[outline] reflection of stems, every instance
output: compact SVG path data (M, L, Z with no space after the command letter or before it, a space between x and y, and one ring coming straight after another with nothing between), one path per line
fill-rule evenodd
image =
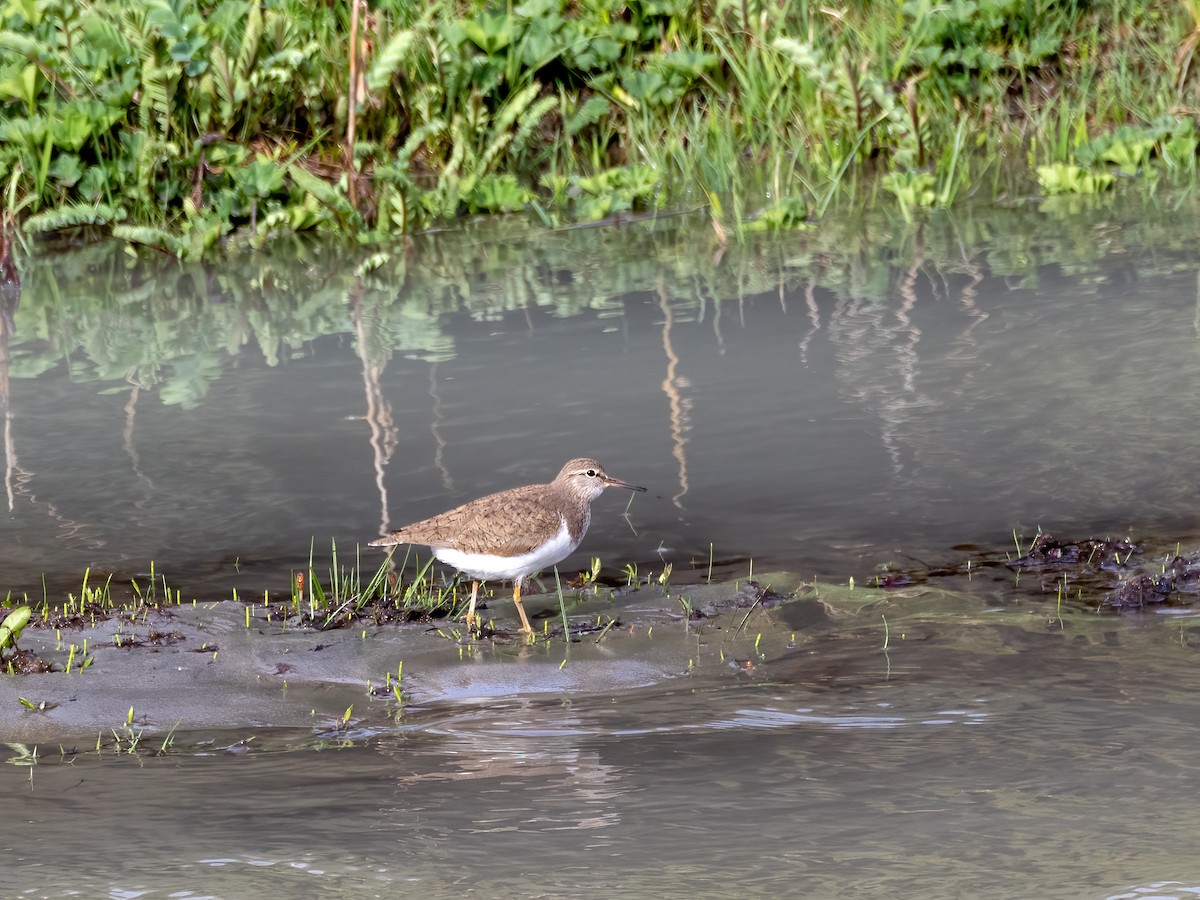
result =
M453 479L444 461L446 442L441 434L440 425L442 417L441 410L442 405L436 373L439 364L435 361L431 363L429 394L433 401L432 413L433 417L429 427L436 446L434 461L442 475L443 486L448 490L453 490Z
M6 407L4 421L4 439L6 463L5 480L9 512L13 511L15 503L15 496L19 494L35 506L39 501L28 485L34 479L34 474L20 465L15 450L15 443L13 433L13 417ZM79 538L89 550L98 550L106 544L102 538L88 536L88 525L61 515L54 503L44 502L46 512L59 526L58 534L59 538Z
M1197 274L1197 280L1196 314L1194 320L1194 328L1196 331L1198 336L1200 336L1200 273Z
M688 382L677 374L679 359L672 347L671 334L674 317L661 279L658 288L659 303L663 316L662 340L664 352L668 361L666 376L661 386L669 401L672 452L679 465L679 479L680 489L671 500L677 508L682 509L681 499L688 491L689 487L685 446L688 440L684 435L689 427L690 399L683 397L680 390Z
M815 283L811 279L807 284L805 294L805 303L811 326L808 331L798 345L803 363L807 363L807 352L813 336L817 334L820 328L820 320L819 309L815 297Z
M4 415L4 438L6 465L5 472L6 494L10 513L14 507L14 495L13 478L16 467L16 456L13 444L9 373L10 360L9 351L10 338L15 324L14 316L21 290L19 273L11 256L11 246L8 229L9 215L5 214L0 220L0 407Z
M131 461L132 470L137 478L146 486L148 495L154 491L155 487L151 479L144 474L140 467L140 458L134 440L134 429L136 417L137 402L140 395L140 386L132 380L133 372L127 378L131 386L130 396L124 408L126 419L123 435L124 448Z
M897 473L903 468L900 443L896 436L900 425L907 417L907 407L911 405L916 391L916 378L919 367L919 356L917 349L921 335L920 329L913 323L910 314L917 301L916 283L920 273L920 257L919 254L897 286L901 302L895 313L898 326L892 333L896 337L895 356L901 377L901 384L897 393L880 407L883 424L881 435L882 441Z
M4 395L3 400L4 414L5 477L6 495L10 512L14 511L14 477L19 470L13 437L13 417L8 405L7 386L7 358L4 362Z
M963 331L960 340L964 343L976 348L977 343L972 334L973 330L989 317L987 313L979 309L975 301L978 286L983 280L983 275L977 266L971 266L968 270L972 277L970 282L963 287L959 300L967 314L971 318L970 325Z
M380 384L380 377L387 361L381 364L373 363L370 358L361 307L361 282L356 281L349 298L362 368L365 396L367 409L364 418L370 429L370 445L372 450L375 481L381 504L381 520L380 533L387 533L389 520L387 492L384 476L386 466L398 442L398 435L394 423L390 405L383 396Z
M9 512L14 511L15 497L19 494L33 504L38 504L37 498L28 486L34 474L20 466L16 452L13 427L14 417L10 403L9 354L10 338L14 330L14 316L20 297L20 280L8 255L8 245L0 227L0 408L4 413L5 486ZM80 537L89 549L96 550L105 545L103 539L86 536L87 525L62 516L53 503L45 502L46 513L59 525L59 537Z

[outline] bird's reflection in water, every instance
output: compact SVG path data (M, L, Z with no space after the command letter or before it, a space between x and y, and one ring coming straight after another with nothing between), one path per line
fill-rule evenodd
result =
M518 701L490 707L484 717L478 709L463 710L417 731L408 731L382 737L378 749L395 760L396 807L386 811L416 827L415 840L444 838L448 834L539 833L553 831L602 829L619 824L622 816L613 802L625 790L618 767L602 762L596 726L588 724L567 705L537 701ZM490 843L491 853L501 849Z

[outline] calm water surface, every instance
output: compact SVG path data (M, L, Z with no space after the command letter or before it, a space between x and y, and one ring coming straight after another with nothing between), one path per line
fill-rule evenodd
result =
M758 571L781 569L829 582L862 581L882 562L956 562L1037 529L1194 543L1200 465L1193 411L1200 388L1200 210L1190 201L1169 212L1111 206L970 211L909 226L875 213L725 249L693 221L531 235L509 224L422 239L371 268L342 249L294 245L215 268L133 261L118 247L91 247L26 263L23 296L1 334L7 407L0 591L76 590L85 568L126 578L154 565L189 597L287 590L291 573L334 542L344 554L382 531L490 491L551 477L566 458L588 453L650 494L597 500L591 532L566 572L599 555L610 574L633 562L645 574L672 563L678 583ZM599 896L1194 896L1200 889L1195 802L1200 677L1190 616L1056 616L1052 604L1013 600L1003 579L976 583L976 613L924 611L906 638L902 606L882 613L894 625L887 653L875 614L774 651L751 671L717 664L633 690L588 689L425 704L394 719L377 710L350 733L269 728L179 733L166 755L89 753L96 735L64 735L60 744L12 744L0 776L11 819L6 883L20 896L204 897ZM988 620L1000 608L1020 624Z

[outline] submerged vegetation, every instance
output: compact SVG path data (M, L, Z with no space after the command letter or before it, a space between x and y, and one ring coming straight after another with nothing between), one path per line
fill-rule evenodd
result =
M1087 193L1107 189L1115 176L1160 172L1194 178L1200 141L1192 114L1200 94L1194 56L1200 37L1200 6L1193 2L1143 4L1125 0L1057 3L1050 0L910 0L895 4L656 0L529 0L509 4L344 0L316 5L295 0L6 0L0 7L0 203L4 220L31 234L84 226L191 257L229 241L257 246L281 232L328 231L368 241L414 232L459 215L527 210L544 223L601 219L670 207L704 207L720 240L745 229L792 227L878 183L908 217L919 207L948 205L969 193L995 197L1016 192Z

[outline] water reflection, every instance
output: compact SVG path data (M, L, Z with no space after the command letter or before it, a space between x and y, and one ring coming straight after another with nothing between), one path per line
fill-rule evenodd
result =
M7 588L39 591L42 572L74 581L86 566L136 572L153 560L186 588L244 592L285 585L314 545L346 547L484 493L548 477L573 453L591 454L652 485L655 497L638 499L628 528L601 505L582 551L564 570L598 555L608 565L674 563L676 579L701 576L711 555L841 579L901 553L930 559L956 544L1002 545L1012 530L1151 530L1184 537L1193 529L1190 487L1200 476L1186 418L1173 411L1171 397L1186 396L1200 367L1196 265L1189 238L1200 218L1190 203L1165 215L1113 204L1071 221L1052 209L972 210L903 227L877 212L829 222L817 231L756 239L714 258L684 218L622 230L529 235L504 222L494 231L432 236L359 265L337 248L298 243L210 268L151 257L132 264L121 247L93 246L24 263L22 301L2 320L7 518L0 530L17 549L6 563Z
M538 236L470 231L425 241L360 268L339 249L300 244L212 268L128 259L120 247L91 247L28 265L22 298L0 308L0 395L5 407L4 589L39 591L42 571L76 586L85 566L158 569L215 597L280 584L328 539L346 547L479 494L551 475L574 452L593 454L656 492L629 510L599 500L582 558L599 553L610 567L673 561L678 581L704 580L710 558L744 560L842 580L887 559L939 559L964 540L994 547L1021 525L1190 533L1199 468L1186 403L1200 376L1195 207L1169 214L1105 206L1071 220L1037 207L936 217L911 229L870 213L803 234L760 238L714 258L686 224ZM9 745L0 785L21 822L4 849L15 894L66 895L527 896L873 896L1076 895L1187 895L1195 891L1194 728L1200 686L1190 619L1177 615L1120 619L1013 602L1003 579L975 586L996 603L894 594L856 618L796 602L770 612L797 635L746 669L690 659L735 643L721 628L663 638L644 659L547 677L557 658L452 668L428 704L394 718L365 703L354 731L245 729L221 734L179 732L171 753L93 753L94 735L72 747ZM29 687L7 683L12 710ZM96 835L120 835L124 854ZM224 659L240 624L222 635Z
M475 713L422 728L419 740L382 737L377 746L396 770L396 807L384 808L384 815L402 821L420 820L420 833L432 829L434 843L440 834L461 830L464 836L453 844L473 846L487 855L505 855L503 845L473 840L470 835L520 834L521 839L512 841L510 852L518 857L522 852L521 842L532 835L569 830L589 831L621 825L621 815L613 801L623 789L619 771L601 761L599 750L586 741L596 733L566 706L556 708L533 704L505 704L488 712L499 717L485 722Z
M385 364L367 353L369 345L363 319L362 293L360 288L352 292L350 306L351 316L357 341L356 345L362 365L362 373L366 410L363 418L370 430L369 440L372 453L372 466L380 503L380 535L390 531L389 518L389 502L385 475L387 466L393 455L399 442L399 435L394 421L392 409L382 388L381 379Z
M661 385L669 405L669 424L673 456L678 464L678 490L671 498L673 505L682 510L682 499L688 492L687 458L685 450L687 440L686 433L690 427L691 400L684 394L690 383L678 373L679 359L672 345L671 331L673 324L673 312L664 287L660 284L658 293L659 305L663 317L662 332L663 353L667 361L666 376Z
M16 458L12 435L12 412L10 400L10 345L15 327L14 316L20 300L20 276L13 258L11 242L6 221L0 224L0 409L3 413L4 422L5 484L9 512L14 508L14 481Z

